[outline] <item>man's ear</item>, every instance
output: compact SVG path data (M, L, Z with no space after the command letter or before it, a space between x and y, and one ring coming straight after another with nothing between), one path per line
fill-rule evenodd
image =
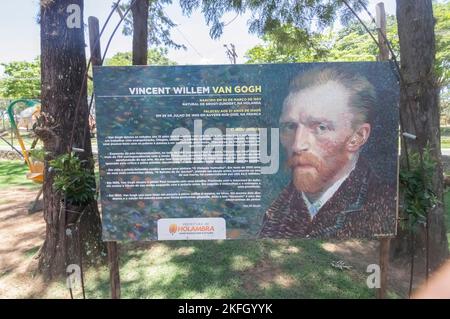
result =
M350 152L355 152L359 150L367 141L369 137L371 131L371 127L369 123L364 123L362 124L361 124L349 139L347 143L347 150Z

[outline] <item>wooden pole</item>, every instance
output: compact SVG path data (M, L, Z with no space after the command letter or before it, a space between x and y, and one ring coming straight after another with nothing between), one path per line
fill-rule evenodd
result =
M120 299L120 281L119 264L118 247L117 242L107 242L108 261L110 272L111 299ZM100 45L99 36L99 21L96 17L90 16L88 20L90 49L92 65L98 66L102 65L101 49Z
M120 299L121 291L120 283L119 262L118 253L117 242L107 242L108 257L108 261L110 270L110 277L111 299Z
M389 60L389 49L385 39L386 33L386 16L385 11L384 4L385 3L381 2L376 5L376 21L378 33L378 41L380 45L379 50L378 60L381 61L385 61Z
M147 65L148 55L148 30L149 0L136 0L131 8L133 20L133 30L132 53L132 65Z
M389 258L390 242L390 238L382 238L379 240L380 244L379 246L380 252L379 259L380 267L380 288L377 289L377 297L378 299L382 299L386 298L387 289L388 283L388 276Z
M98 66L102 65L102 63L100 41L98 41L99 37L99 20L95 17L91 16L88 18L89 38L90 50L92 65Z
M379 243L380 241L379 247L380 253L379 257L380 273L380 287L377 291L377 298L382 299L386 298L387 289L388 283L388 275L390 242L390 238L386 237L384 238L380 238ZM389 60L389 49L387 44L385 40L386 30L386 18L384 6L384 2L381 2L376 5L376 19L378 34L379 50L378 61L385 61Z

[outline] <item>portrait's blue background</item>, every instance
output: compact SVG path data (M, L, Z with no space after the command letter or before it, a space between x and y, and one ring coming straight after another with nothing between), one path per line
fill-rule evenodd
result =
M187 97L183 96L162 97L146 96L129 98L118 96L129 95L129 87L219 86L262 85L262 117L231 117L203 118L203 130L214 126L222 129L234 127L254 127L277 128L283 101L288 92L290 80L300 73L316 68L337 65L351 72L365 76L376 88L378 103L374 112L375 116L369 141L364 147L363 154L380 177L387 183L395 184L397 180L398 130L398 104L399 92L398 83L392 65L388 62L353 62L351 63L324 63L245 65L170 66L98 67L94 69L94 88L96 96L96 115L101 175L100 187L102 199L103 233L105 240L153 240L157 238L156 229L156 221L160 218L195 217L214 217L221 216L227 219L227 230L234 233L233 237L242 238L253 238L259 230L265 210L290 180L290 172L285 166L286 157L280 145L280 169L276 175L262 175L262 208L244 208L238 203L232 203L221 200L178 200L111 201L106 198L106 182L118 179L101 173L105 163L104 155L112 151L122 151L125 147L111 146L106 147L101 144L107 136L120 135L170 135L174 128L183 127L193 131L193 118L177 119L172 118L164 119L154 117L157 113L198 113L201 107L182 107L181 102L198 101L198 96ZM126 151L152 151L152 146L127 146ZM120 192L135 192L150 193L151 189L141 188L132 190L120 189ZM201 188L190 187L185 191L201 191ZM170 150L170 147L159 146L158 150ZM159 175L159 179L169 179L174 177ZM211 164L219 166L224 164Z

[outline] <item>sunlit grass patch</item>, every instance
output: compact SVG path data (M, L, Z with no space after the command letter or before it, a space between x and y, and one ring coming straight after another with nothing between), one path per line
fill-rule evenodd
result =
M42 185L33 182L26 178L26 173L29 172L28 166L22 161L16 160L0 160L0 186L2 189L6 189L9 187L14 187L21 186L33 188L38 188Z

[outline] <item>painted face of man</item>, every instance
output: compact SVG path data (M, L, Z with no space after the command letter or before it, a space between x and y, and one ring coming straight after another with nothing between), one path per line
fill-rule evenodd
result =
M366 141L370 133L370 126L367 122L357 126L354 125L357 115L349 105L349 92L345 87L334 81L329 82L291 94L287 97L284 103L282 115L280 119L281 133L281 143L286 148L288 155L288 165L292 170L294 184L297 190L310 194L317 194L325 190L344 175L354 155Z

